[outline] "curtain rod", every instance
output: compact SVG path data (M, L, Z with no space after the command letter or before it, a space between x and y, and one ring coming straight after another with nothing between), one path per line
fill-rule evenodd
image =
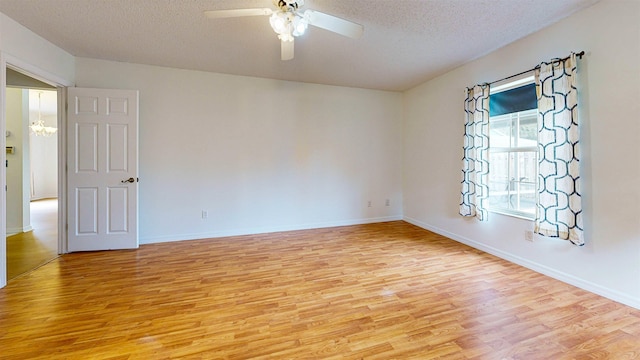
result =
M489 85L506 80L522 75L540 68L540 65L538 65L533 68L507 77L487 83L482 84L484 85ZM570 56L563 58L557 58L552 60L552 62L558 62L566 60L570 58ZM575 54L580 60L585 53L586 52L582 51Z

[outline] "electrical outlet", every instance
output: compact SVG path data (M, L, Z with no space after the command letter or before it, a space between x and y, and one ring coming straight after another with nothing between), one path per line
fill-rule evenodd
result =
M385 204L385 206L390 206L390 200L388 199L386 199Z
M367 208L368 206L370 208L372 205L371 201L369 200L367 204Z
M204 210L203 209L201 213L202 219L207 219L208 217L208 211Z
M526 241L534 242L533 233L532 231L525 231L525 232L524 236Z

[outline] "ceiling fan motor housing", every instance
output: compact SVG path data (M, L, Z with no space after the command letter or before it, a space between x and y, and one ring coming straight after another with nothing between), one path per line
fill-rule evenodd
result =
M289 12L294 12L298 10L298 8L303 6L304 4L304 0L273 0L274 5L281 9L282 11Z

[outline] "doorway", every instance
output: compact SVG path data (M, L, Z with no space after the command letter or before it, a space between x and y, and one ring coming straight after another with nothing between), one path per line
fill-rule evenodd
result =
M58 96L56 88L7 67L6 72L7 86L5 90L6 112L6 181L7 277L8 281L48 262L58 256L58 196L58 136L57 132L58 116Z

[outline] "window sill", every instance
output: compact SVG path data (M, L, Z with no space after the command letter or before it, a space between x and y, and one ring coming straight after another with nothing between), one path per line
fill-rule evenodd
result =
M535 221L535 215L517 212L513 212L505 210L495 209L488 209L489 212L503 215L518 218L523 220L534 221Z

